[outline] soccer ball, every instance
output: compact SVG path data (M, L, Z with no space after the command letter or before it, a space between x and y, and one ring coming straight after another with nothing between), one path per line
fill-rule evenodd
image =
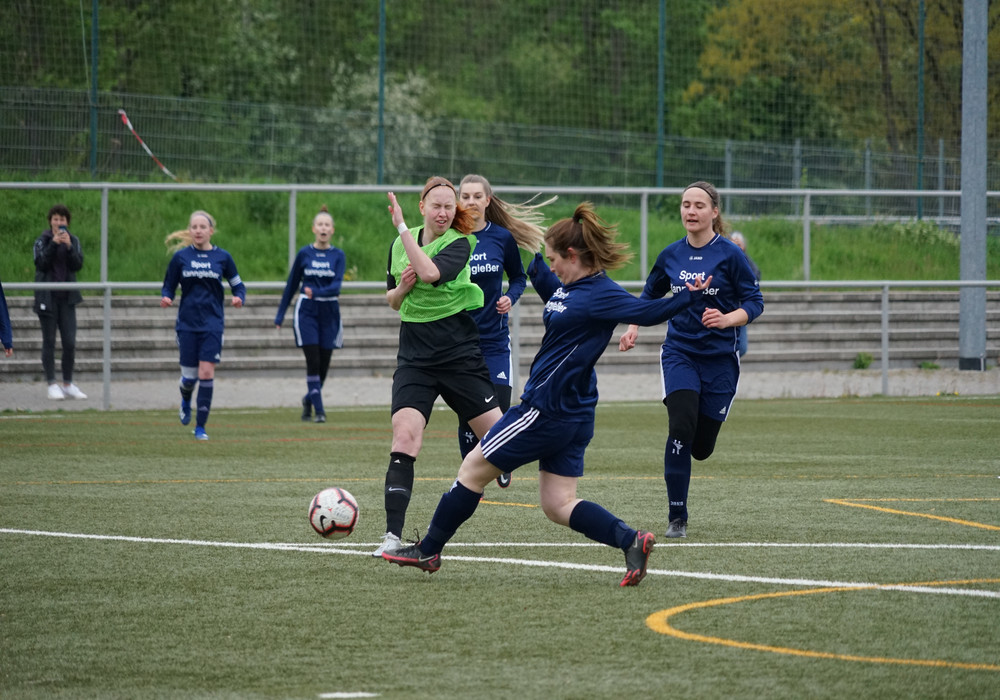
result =
M359 514L359 508L356 499L347 490L337 487L331 487L321 491L312 499L309 509L309 517L310 523L314 530L322 536L328 539L340 539L349 536L354 530L358 522Z

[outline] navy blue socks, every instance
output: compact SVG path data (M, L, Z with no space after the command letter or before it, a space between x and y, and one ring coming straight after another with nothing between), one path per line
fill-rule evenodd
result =
M571 513L568 526L575 531L594 541L624 550L626 550L634 543L637 532L621 520L598 504L587 501L581 501L576 505Z
M461 525L472 516L479 504L482 495L467 488L456 480L450 490L442 495L426 535L420 542L420 549L426 555L439 553Z
M686 444L669 436L665 447L664 466L664 474L669 504L669 520L681 519L686 522L688 517L687 500L691 474L691 444Z

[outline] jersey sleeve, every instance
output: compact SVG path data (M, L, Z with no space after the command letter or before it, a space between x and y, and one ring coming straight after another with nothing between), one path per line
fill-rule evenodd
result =
M246 299L246 288L237 270L235 262L230 254L227 253L226 259L224 263L224 276L228 282L234 296L239 298L244 303Z
M508 284L506 295L510 300L512 305L516 304L527 287L527 279L518 247L512 235L508 234L505 238L504 247L504 258L503 267L508 279Z
M435 287L454 280L458 277L463 268L467 267L472 250L469 240L464 237L454 241L443 248L435 255L431 259L438 268L441 277L433 283Z
M284 291L273 323L278 326L282 325L286 311L293 297L299 290L302 277L302 267L303 251L300 249L294 261L289 273Z
M394 289L398 286L397 282L392 272L393 247L398 239L397 237L389 247L389 248L386 266L386 290L390 291Z
M176 290L179 283L182 264L179 258L180 251L173 256L168 264L161 292L161 297L165 297L171 299L175 299Z
M748 315L748 324L762 314L764 306L763 297L760 291L758 276L752 268L748 257L744 254L737 258L736 284L738 296L741 301L740 306Z
M530 278L532 285L543 302L547 302L555 291L562 285L558 278L551 270L546 263L541 253L536 253L528 268L527 273Z
M662 260L665 254L665 250L657 259L647 278L646 282L640 296L641 299L661 299L671 290L671 281L669 277L666 273L666 267Z
M600 295L596 295L591 301L591 315L598 319L643 326L654 326L666 321L691 304L695 297L686 289L665 299L642 299L636 297L612 281Z

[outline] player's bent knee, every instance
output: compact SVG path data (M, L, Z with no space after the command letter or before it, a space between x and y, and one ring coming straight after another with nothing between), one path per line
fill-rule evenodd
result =
M692 458L699 461L707 459L714 451L719 433L722 426L722 422L707 417L703 415L698 422L691 450Z
M698 461L703 461L712 455L714 451L714 444L707 447L700 447L696 449L693 445L691 454L692 458Z

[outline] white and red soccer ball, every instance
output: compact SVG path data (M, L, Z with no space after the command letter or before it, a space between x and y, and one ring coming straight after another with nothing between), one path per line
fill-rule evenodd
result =
M358 522L359 514L359 508L356 500L351 493L340 487L331 487L321 491L312 499L309 509L309 516L310 524L317 533L328 539L340 539L349 536L354 530Z

